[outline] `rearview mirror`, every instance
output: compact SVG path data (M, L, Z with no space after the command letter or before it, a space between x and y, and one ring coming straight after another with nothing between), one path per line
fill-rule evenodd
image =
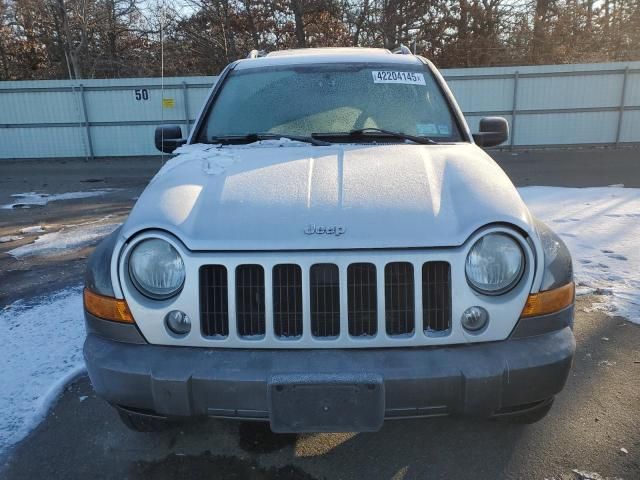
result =
M165 153L173 153L175 149L184 144L186 140L182 138L182 133L180 125L162 125L155 128L155 147L159 150Z
M505 118L501 117L485 117L480 120L479 129L479 133L472 134L476 144L481 147L490 147L499 145L507 140L509 136L509 125Z

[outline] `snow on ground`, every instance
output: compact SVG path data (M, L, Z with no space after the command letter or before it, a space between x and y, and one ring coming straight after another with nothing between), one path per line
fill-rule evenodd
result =
M542 220L561 236L572 253L578 294L598 293L605 299L592 307L611 315L623 316L640 325L640 189L616 187L585 188L529 187L520 188L519 192L533 214Z
M101 223L104 219L98 221L75 225L65 225L61 230L38 236L34 242L9 250L7 253L15 258L22 258L30 256L39 255L44 256L65 253L82 248L96 242L116 229L121 224L117 223ZM45 230L37 230L37 232L42 232ZM24 228L21 232L26 233Z
M4 236L0 237L0 243L5 243L21 240L25 237L23 237L16 235L11 235L7 236Z
M24 234L41 233L45 232L45 228L44 227L40 225L36 225L36 226L27 227L20 230L20 233Z
M46 297L13 303L0 312L0 363L1 367L0 410L0 453L27 435L46 415L49 407L59 394L65 384L84 369L81 348L85 333L83 320L81 287L73 287Z
M10 195L17 200L13 203L7 204L0 206L1 209L30 208L33 206L46 206L49 202L65 200L80 199L104 195L119 190L114 188L106 188L87 191L69 192L57 194L52 194L33 192L29 192L19 193Z

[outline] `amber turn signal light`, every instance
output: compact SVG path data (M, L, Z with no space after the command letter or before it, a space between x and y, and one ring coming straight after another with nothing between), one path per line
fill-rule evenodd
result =
M530 294L524 307L521 318L544 315L559 311L567 307L573 303L575 298L575 284L572 282L568 284L556 289Z
M86 311L95 316L102 319L124 323L134 323L133 317L125 300L118 299L97 294L85 288L83 292L84 304Z

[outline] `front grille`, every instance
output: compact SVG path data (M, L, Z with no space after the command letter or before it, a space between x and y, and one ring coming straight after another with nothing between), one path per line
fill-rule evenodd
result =
M257 336L265 334L265 303L264 270L262 266L258 265L241 265L236 268L236 315L238 335L245 337Z
M448 262L436 261L417 264L403 261L380 264L357 262L344 264L318 263L304 268L298 263L282 263L266 269L257 263L228 267L235 276L231 283L235 290L229 289L227 267L220 265L205 265L200 268L200 305L201 329L203 336L212 338L234 336L242 338L267 336L290 339L315 337L329 340L344 339L345 335L363 339L380 337L381 332L390 338L409 338L422 329L426 335L447 335L451 332L452 318L451 287L451 269ZM422 304L416 320L416 288L420 288ZM235 318L229 316L229 302L235 305ZM341 329L341 315L345 315L345 331ZM305 327L305 315L309 315L309 327ZM265 300L266 284L270 290ZM383 276L377 270L383 268ZM343 278L346 285L340 285Z
M426 332L442 332L450 330L451 326L451 275L449 262L428 262L423 265L422 272L423 327Z
M396 262L385 265L385 321L387 334L392 335L403 335L413 333L414 329L415 321L414 281L413 270L413 264L406 262Z
M276 336L283 337L296 337L302 335L302 273L301 269L298 265L288 264L276 265L273 269L273 310L274 332Z
M339 270L336 264L314 264L310 270L310 286L311 328L313 336L320 337L334 337L339 335L340 331L340 304L339 281Z
M225 267L221 265L205 265L200 268L200 301L201 323L201 331L204 336L228 336L228 288L227 271Z

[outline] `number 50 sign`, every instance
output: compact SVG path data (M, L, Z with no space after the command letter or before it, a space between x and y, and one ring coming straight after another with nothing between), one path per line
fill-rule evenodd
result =
M148 90L143 88L144 89L135 89L134 92L135 99L138 101L143 101L149 100L149 94Z

